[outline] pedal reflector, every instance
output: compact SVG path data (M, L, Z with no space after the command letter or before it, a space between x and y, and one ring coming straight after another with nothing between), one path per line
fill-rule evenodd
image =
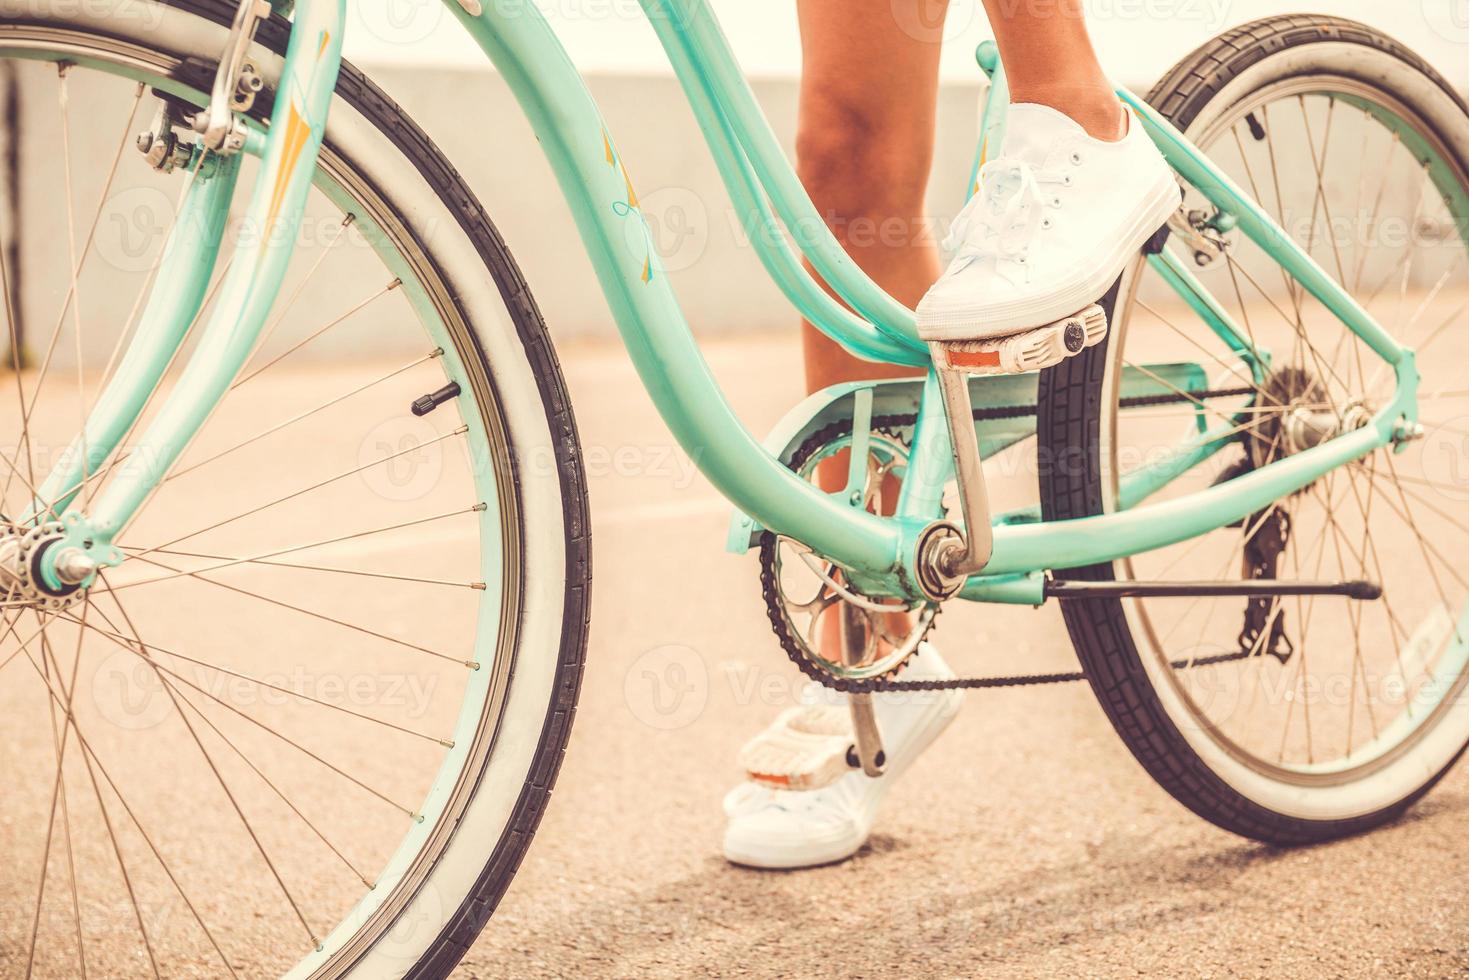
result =
M844 706L830 705L809 705L787 709L772 725L744 745L739 754L739 762L750 780L776 789L797 790L814 790L829 785L852 770L847 756L853 743L849 710Z
M1005 337L971 341L947 341L940 344L948 367L976 374L1024 373L1049 367L1100 342L1106 336L1107 324L1105 314L1100 306L1093 304L1073 315L1038 328Z

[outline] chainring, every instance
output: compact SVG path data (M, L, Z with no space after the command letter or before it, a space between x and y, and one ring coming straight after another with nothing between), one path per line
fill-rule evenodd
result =
M827 663L797 631L780 583L781 566L780 537L768 530L761 534L759 552L761 586L771 626L788 657L808 676L840 691L869 691L886 683L906 665L930 631L940 606L928 603L918 616L918 622L897 648L909 650L888 669L868 678L842 677L832 672ZM831 423L814 433L798 447L788 464L792 470L806 477L808 464L820 461L822 453L852 434L852 421L848 419ZM875 417L870 431L884 437L901 451L907 450L914 415ZM828 616L835 607L848 601L832 590L830 607L824 607L815 615ZM823 582L818 591L818 597L826 594L830 587ZM893 612L912 611L918 607L895 607Z
M772 630L786 656L807 676L829 688L848 693L998 688L1076 682L1087 679L1081 671L1040 674L917 680L903 680L896 677L911 659L911 653L881 676L868 678L842 678L831 673L806 654L804 642L795 634L784 607L779 582L778 535L766 529L759 538L760 584ZM1119 398L1119 407L1139 407L1176 403L1195 403L1204 398L1228 398L1253 393L1254 388L1237 387ZM791 456L790 467L798 473L819 451L852 432L851 419L832 422L807 438ZM916 415L908 413L872 417L871 428L908 446ZM1035 404L1024 405L990 406L973 410L975 421L1014 418L1037 414ZM941 607L935 607L933 616L924 627L919 641L926 637ZM1237 654L1219 657L1221 661L1235 659Z

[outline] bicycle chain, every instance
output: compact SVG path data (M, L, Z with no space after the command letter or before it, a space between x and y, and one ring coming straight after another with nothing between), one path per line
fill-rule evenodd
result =
M907 666L912 654L884 677L864 679L837 678L807 658L788 628L775 576L776 535L769 530L762 532L760 540L760 579L769 621L782 649L803 674L829 688L846 693L870 693L900 691L927 691L1029 686L1085 681L1085 674L1079 671L1041 674L922 680L901 680L894 677ZM1254 393L1252 386L1122 398L1118 407L1128 408L1185 402L1202 403L1205 398L1237 397ZM821 448L851 429L851 420L842 420L825 425L805 440L791 457L790 467L796 471ZM873 431L880 431L897 439L905 446L910 444L900 433L916 424L916 414L907 413L872 417L870 424ZM1033 404L981 408L973 411L974 421L1014 419L1037 414L1039 408ZM920 640L926 637L933 624L932 620Z

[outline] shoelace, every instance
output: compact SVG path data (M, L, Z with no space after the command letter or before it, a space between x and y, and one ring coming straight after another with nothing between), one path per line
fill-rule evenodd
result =
M1002 158L985 163L980 169L980 191L966 205L955 219L942 245L955 255L953 271L958 271L980 258L995 257L1023 261L1030 243L1045 221L1044 208L1055 205L1056 198L1047 199L1041 184L1067 184L1070 178L1063 174L1037 170L1024 161Z

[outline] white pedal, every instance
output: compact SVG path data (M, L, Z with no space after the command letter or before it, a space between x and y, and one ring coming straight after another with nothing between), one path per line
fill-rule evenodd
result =
M853 770L848 758L853 742L850 712L843 705L811 705L788 708L772 725L746 743L739 753L739 762L750 780L776 789L805 791L826 787Z
M969 341L945 341L937 345L943 350L944 366L979 375L1023 373L1050 367L1100 342L1106 336L1107 324L1105 313L1100 306L1093 304L1066 318L1025 332L999 338Z

